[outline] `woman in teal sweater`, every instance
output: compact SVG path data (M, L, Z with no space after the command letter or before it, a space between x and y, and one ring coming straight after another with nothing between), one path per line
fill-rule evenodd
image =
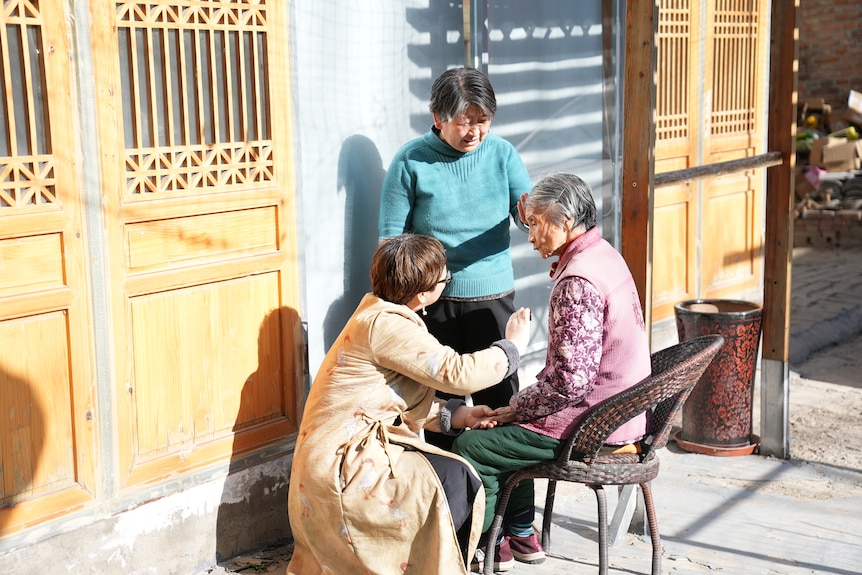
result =
M533 185L519 154L508 141L488 133L496 110L496 98L488 78L480 71L468 67L445 71L433 82L429 107L435 121L430 131L404 145L393 158L383 183L378 234L384 238L408 232L433 236L443 244L452 278L439 301L421 312L429 330L441 342L461 353L470 353L487 347L505 335L505 323L514 311L514 275L510 252L510 218L523 230L527 230L518 214L518 201ZM496 385L473 396L474 404L504 407L518 387L517 373ZM428 433L427 440L443 448L451 448L451 438Z

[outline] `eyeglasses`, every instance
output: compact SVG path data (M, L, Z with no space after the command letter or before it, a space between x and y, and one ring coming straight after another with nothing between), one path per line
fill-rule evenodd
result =
M437 282L439 284L446 284L448 285L452 280L452 275L451 271L447 270L447 273L445 278Z

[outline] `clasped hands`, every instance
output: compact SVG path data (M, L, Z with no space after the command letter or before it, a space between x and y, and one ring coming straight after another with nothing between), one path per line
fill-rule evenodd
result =
M453 415L452 426L454 428L489 429L505 423L510 423L515 420L514 415L510 406L505 406L500 408L494 409L486 405L472 406L465 405L458 408Z

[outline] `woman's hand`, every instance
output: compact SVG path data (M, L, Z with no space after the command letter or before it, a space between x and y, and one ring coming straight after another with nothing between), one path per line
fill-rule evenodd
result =
M462 404L455 412L452 417L452 428L456 429L468 427L472 429L488 429L496 426L496 422L494 418L494 410L486 405L482 405L470 407Z
M523 193L520 198L517 205L519 217L521 221L524 225L528 225L527 220L525 209L525 204L528 193Z
M524 354L530 338L532 316L531 309L522 307L517 310L512 314L507 322L506 329L506 338L515 344L520 354Z
M514 412L510 406L507 406L496 409L493 413L492 418L497 424L502 424L511 423L515 421L515 417Z

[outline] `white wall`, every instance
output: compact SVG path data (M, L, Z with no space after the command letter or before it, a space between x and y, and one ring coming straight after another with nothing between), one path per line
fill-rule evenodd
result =
M442 14L429 7L429 0L338 0L332 1L298 0L293 11L296 119L299 146L298 193L301 200L300 223L303 246L306 314L308 325L310 371L312 379L329 346L370 285L368 270L377 239L377 215L382 178L392 156L403 143L427 130L432 125L426 97L433 77L447 68L463 63L461 38L447 48L428 50L434 62L420 63L425 56L419 54L437 36L426 31L453 14L451 8ZM428 119L416 126L410 120L423 115Z

